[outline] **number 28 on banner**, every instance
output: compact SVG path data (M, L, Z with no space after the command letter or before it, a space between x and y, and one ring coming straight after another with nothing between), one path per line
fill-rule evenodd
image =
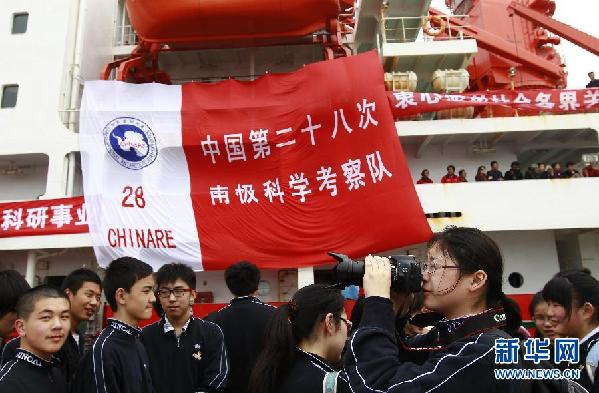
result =
M144 197L143 188L140 186L135 188L135 189L131 186L125 186L122 191L123 195L123 198L121 203L122 207L127 208L135 208L135 207L143 209L147 205Z
M149 228L145 229L133 228L128 228L109 228L107 234L109 245L114 248L120 247L143 248L177 248L175 244L172 230L168 229L155 229ZM128 209L132 208L143 209L146 207L146 200L144 194L143 186L135 186L125 185L122 191L121 207Z

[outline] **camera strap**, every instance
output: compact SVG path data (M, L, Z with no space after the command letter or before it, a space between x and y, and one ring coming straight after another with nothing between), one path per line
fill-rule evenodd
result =
M493 308L478 314L466 316L450 320L440 320L427 335L429 339L424 341L429 345L423 346L409 346L409 343L402 344L403 349L418 351L432 351L441 350L451 343L459 339L479 334L483 332L500 328L506 326L506 316L503 308Z

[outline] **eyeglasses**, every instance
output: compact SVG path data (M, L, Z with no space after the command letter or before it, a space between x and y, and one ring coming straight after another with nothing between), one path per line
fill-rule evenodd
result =
M339 316L336 316L336 318L337 318L345 323L347 327L348 331L352 329L353 323L347 319L343 317Z
M156 291L156 295L161 298L165 298L163 299L170 298L170 294L174 294L175 298L179 298L184 297L185 293L189 293L193 290L190 288L177 288L173 289L163 288Z
M439 269L445 268L446 269L458 269L459 271L460 267L459 266L442 264L438 262L437 263L437 259L434 259L430 261L421 262L420 265L422 273L427 273L431 275Z

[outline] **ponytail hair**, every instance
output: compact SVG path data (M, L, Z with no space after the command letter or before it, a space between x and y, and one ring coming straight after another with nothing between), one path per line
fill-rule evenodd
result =
M526 337L521 337L520 329L523 322L520 307L516 301L504 295L501 301L501 306L503 307L506 318L506 326L502 329L513 337L517 337L523 339Z
M321 284L314 284L299 289L288 303L278 308L268 324L265 334L265 345L257 360L249 381L249 393L275 393L293 364L295 357L295 353L300 342L312 335L315 325L321 321L330 313L339 317L344 310L344 299L340 291Z

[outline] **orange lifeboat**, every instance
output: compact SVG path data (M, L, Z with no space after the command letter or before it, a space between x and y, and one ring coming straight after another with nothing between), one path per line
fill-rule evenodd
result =
M340 12L339 0L126 0L127 8L133 26L142 40L151 43L165 43L173 47L185 47L191 44L230 43L241 42L245 43L249 40L291 39L307 36L315 32L335 33L338 29L337 23Z

